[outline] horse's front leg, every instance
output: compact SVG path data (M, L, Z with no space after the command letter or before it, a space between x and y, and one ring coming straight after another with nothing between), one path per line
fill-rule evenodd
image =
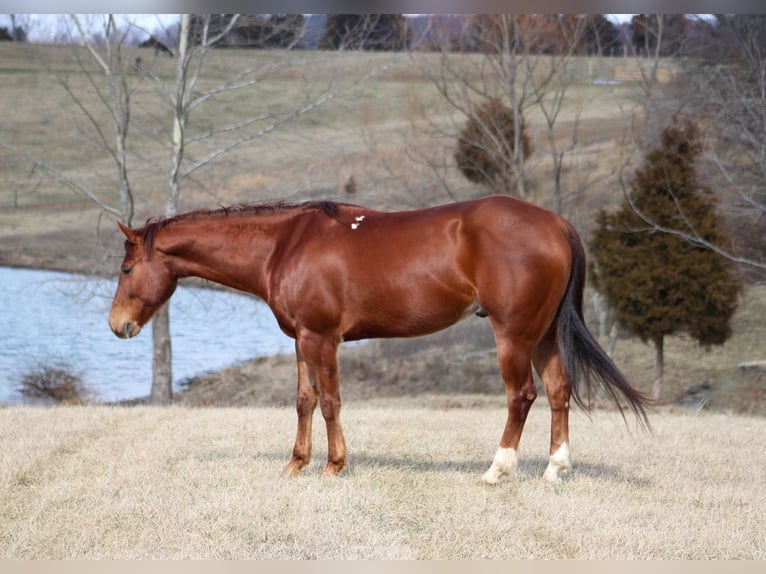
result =
M296 351L298 378L296 407L298 419L297 433L291 459L284 469L285 473L293 475L299 475L302 469L309 463L312 445L312 424L314 411L318 401L317 394L310 378L306 362L296 341Z
M300 351L305 359L308 371L316 386L320 408L326 424L328 444L328 461L324 472L324 476L333 476L340 472L346 467L347 461L346 447L340 419L341 400L340 396L337 355L339 339L331 334L327 335L304 331L299 334L297 341Z

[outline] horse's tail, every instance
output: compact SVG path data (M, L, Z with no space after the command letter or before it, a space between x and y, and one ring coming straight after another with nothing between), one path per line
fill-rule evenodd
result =
M650 427L645 408L652 404L651 400L632 386L588 330L583 317L583 303L586 268L586 259L584 247L575 229L567 221L564 231L571 246L572 260L569 282L558 312L558 345L572 396L577 404L586 411L589 411L583 396L583 386L589 394L593 378L611 396L624 418L625 413L620 400L620 394L624 398L642 426L647 429Z

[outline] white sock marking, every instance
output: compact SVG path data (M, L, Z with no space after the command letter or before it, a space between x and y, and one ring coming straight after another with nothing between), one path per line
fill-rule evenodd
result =
M548 465L543 475L543 479L556 483L561 482L559 475L559 473L566 473L570 468L570 453L567 443L562 443L562 445L550 456Z
M515 470L517 463L517 457L515 449L511 448L498 448L494 457L492 464L482 477L482 481L487 484L495 484L499 482L500 477L507 475L511 475Z

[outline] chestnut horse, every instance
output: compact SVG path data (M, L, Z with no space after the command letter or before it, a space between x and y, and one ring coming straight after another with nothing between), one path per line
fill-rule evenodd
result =
M341 426L337 351L340 342L370 338L419 336L441 330L472 314L488 317L495 334L498 361L507 396L507 419L497 452L482 480L490 484L515 471L519 442L527 414L537 395L532 373L532 364L540 375L551 410L550 455L544 478L555 482L570 466L568 423L570 396L584 409L583 392L595 378L623 411L618 398L625 399L642 424L646 424L646 398L632 387L590 334L583 320L582 305L586 266L583 246L573 226L557 214L508 196L493 196L426 209L395 213L380 212L353 205L327 202L261 204L191 212L173 217L150 220L140 230L119 225L127 239L120 277L109 318L110 327L119 338L134 337L173 293L180 277L198 276L257 296L270 306L283 332L296 340L298 429L291 459L284 471L296 475L310 461L312 416L318 402L327 427L328 459L324 474L333 476L347 466L346 448Z

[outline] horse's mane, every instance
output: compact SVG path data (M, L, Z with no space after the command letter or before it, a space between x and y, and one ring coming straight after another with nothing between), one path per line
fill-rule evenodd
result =
M289 211L302 210L318 210L335 220L339 217L339 203L328 201L310 201L299 203L279 201L255 204L239 204L211 209L200 209L168 217L155 217L147 219L145 225L137 231L148 258L151 258L156 238L160 231L167 227L189 220L204 218L208 219L215 218L276 214Z

